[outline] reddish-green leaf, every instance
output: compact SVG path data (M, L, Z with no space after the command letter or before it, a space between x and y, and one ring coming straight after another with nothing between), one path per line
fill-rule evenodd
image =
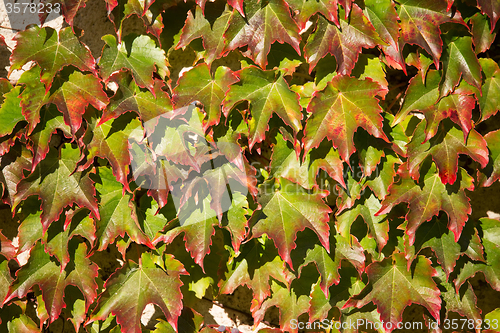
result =
M377 34L373 26L358 6L354 3L353 12L349 20L343 18L343 11L340 12L340 28L329 22L321 16L319 16L315 32L310 36L304 49L305 56L309 64L309 70L311 73L319 60L329 53L335 56L337 63L337 73L344 75L349 75L354 67L363 48L373 48L379 43L384 43Z
M238 81L238 79L228 67L219 66L213 75L211 75L209 66L203 63L197 66L185 73L179 78L178 83L173 93L173 102L176 108L186 106L193 102L198 101L202 103L207 116L206 126L217 125L220 120L222 103L229 86Z
M124 38L123 42L118 42L114 36L110 35L102 36L102 38L106 44L99 62L100 73L106 81L109 80L110 76L121 69L128 69L133 76L135 81L139 87L147 88L154 93L154 85L153 72L157 72L163 79L168 73L167 63L164 51L156 46L155 41L146 35L136 37L132 36Z
M96 74L95 61L87 47L80 43L78 39L73 33L70 27L63 28L58 32L51 28L41 28L33 24L30 28L19 33L15 38L17 43L11 57L11 61L12 65L10 71L20 68L30 61L36 61L42 70L40 79L45 85L48 90L56 73L64 67L70 65L78 67L81 71L89 71Z
M382 111L375 96L383 90L378 84L368 79L360 80L346 76L339 75L332 79L324 90L315 92L307 108L312 114L307 123L303 140L305 152L318 146L325 137L332 141L335 148L339 149L340 155L345 162L349 162L349 158L356 150L353 140L354 134L359 127L363 127L367 132L376 137L389 141L382 129L383 119L381 115Z
M61 311L65 305L63 299L64 293L66 286L71 285L78 287L86 299L86 310L92 303L96 296L97 284L95 280L98 268L96 264L91 262L87 257L87 247L84 243L80 243L74 251L74 263L71 270L63 270L51 259L50 255L45 252L40 242L31 251L29 262L16 273L17 278L15 282L10 286L8 295L3 304L16 297L21 298L25 297L34 285L38 285L42 291L43 300L50 317L50 322L54 321L58 318Z
M403 254L395 253L392 257L379 262L372 263L366 269L371 289L369 293L350 298L344 307L353 306L360 308L369 303L372 302L376 305L383 321L392 323L392 328L386 324L386 329L389 333L396 327L397 323L401 321L404 309L410 304L415 303L424 306L436 320L439 320L439 311L441 307L441 303L440 292L432 278L437 275L436 271L431 265L431 261L424 256L418 256L418 260L414 271L409 271Z
M479 163L484 168L488 162L488 153L487 144L483 137L476 131L472 130L469 134L466 145L464 144L463 133L458 129L450 124L442 123L437 135L428 141L425 141L425 125L423 121L415 129L412 139L408 145L408 168L410 174L414 180L419 179L419 170L422 163L428 156L431 156L438 169L441 180L445 184L454 184L457 177L458 165L458 155L464 153Z
M224 34L228 27L230 19L235 15L239 15L233 11L230 11L227 6L225 10L215 21L212 25L203 15L200 7L196 7L195 18L190 10L189 12L178 43L176 47L177 49L186 47L190 42L198 38L202 38L203 40L204 51L203 55L205 62L209 65L216 59L220 58L223 53L227 43ZM239 12L243 14L243 10Z
M36 126L40 121L40 111L43 105L45 105L49 100L49 94L40 79L41 69L39 66L33 66L31 69L23 73L19 79L17 84L23 84L24 88L19 96L21 100L20 104L22 108L22 113L28 122L28 129L27 134L31 134Z
M115 74L110 78L110 82L117 83L118 89L113 97L112 97L108 106L104 111L99 123L102 124L111 119L115 119L127 112L132 111L138 114L144 125L147 135L151 134L158 121L157 117L168 112L172 111L172 105L168 93L164 91L165 83L161 80L154 80L153 93L146 91L141 91L136 83L128 73L124 72L120 72Z
M100 196L100 203L99 207L100 217L96 222L96 235L99 244L98 249L100 251L105 250L109 244L114 242L115 238L118 236L124 237L126 232L135 243L151 246L150 242L138 224L135 204L132 200L132 195L127 193L123 194L123 185L118 182L110 169L105 167L99 169L99 175L100 181L96 183L96 189Z
M248 101L250 105L250 112L252 117L249 121L249 146L251 150L255 143L263 141L265 137L265 133L269 127L269 121L274 112L287 124L297 132L302 128L301 121L302 119L301 108L298 102L299 96L290 90L288 85L281 74L279 76L273 71L263 71L253 66L249 66L235 73L241 81L237 84L232 84L227 92L224 104L224 111L226 115L238 103L242 101Z
M481 12L486 15L490 18L491 25L491 29L490 34L495 28L495 26L500 16L500 3L496 0L477 0L477 2L480 8L481 8Z
M399 18L396 12L393 1L387 0L369 0L365 2L365 8L364 13L373 25L380 38L388 45L379 45L382 49L386 57L386 59L391 66L405 70L405 63L401 53L400 43L399 40L400 34L399 32L400 28L398 22Z
M478 173L478 180L481 186L487 187L492 185L496 181L500 178L500 130L496 130L488 133L484 136L487 146L491 154L490 164L492 164L492 168L490 169L487 168L480 173Z
M142 20L146 29L147 33L150 33L160 40L160 35L164 27L163 23L163 19L161 13L164 8L168 6L163 7L164 4L155 3L155 1L147 0L149 1L139 0L128 0L124 7L123 13L124 17L120 24L122 24L125 19L135 14ZM122 30L124 26L120 26L120 30Z
M57 220L63 209L75 203L79 206L88 208L92 213L94 217L99 218L99 216L93 183L88 174L80 172L74 172L77 164L80 159L80 153L79 149L63 144L59 153L56 149L51 149L43 161L37 167L31 175L23 180L18 184L17 191L15 198L15 207L21 201L32 195L38 195L42 201L42 210L41 221L46 231L51 222Z
M105 108L109 101L107 96L102 89L101 81L94 76L89 74L85 75L75 70L55 93L51 95L49 101L57 105L58 110L63 113L65 122L71 129L73 134L77 132L81 125L82 121L82 117L85 112L86 107L90 104L97 109L101 110Z
M329 250L329 214L332 210L324 203L323 199L327 194L316 189L309 191L306 190L299 185L284 179L275 182L268 182L262 185L259 198L259 203L262 207L261 215L266 217L257 222L252 229L253 237L258 237L266 233L274 242L278 250L280 255L289 266L293 267L290 253L296 246L295 241L297 232L303 230L307 227L316 233L322 245Z
M460 169L459 173L458 182L452 186L443 184L434 164L425 167L425 173L420 176L424 183L417 183L412 179L405 163L399 167L398 172L400 179L389 187L389 193L382 202L382 206L377 215L389 213L393 207L402 202L407 202L409 209L405 219L409 222L406 228L406 233L409 237L410 245L414 244L415 238L415 232L420 225L425 222L431 220L432 217L438 215L439 211L444 211L449 217L448 227L454 234L456 242L459 239L464 225L467 220L471 210L469 199L465 193L465 189L473 190L474 186L472 177L469 176L465 170Z
M466 82L479 89L481 85L481 69L475 53L472 47L472 38L468 37L454 37L452 33L445 34L445 40L447 43L441 59L443 63L443 80L440 90L441 96L446 96L458 86L461 76Z
M480 63L486 78L481 88L482 92L482 95L478 97L479 106L481 111L481 122L496 114L500 108L500 69L497 63L494 60L486 58L488 59L480 59Z
M472 31L472 38L475 48L475 53L477 54L485 52L489 50L496 36L496 33L491 33L492 29L489 27L491 26L488 20L485 16L480 13L475 13L470 19L472 26L471 33Z
M277 41L281 43L289 43L299 55L300 53L300 37L297 26L290 15L288 4L282 0L271 0L268 2L257 2L255 1L245 2L245 18L239 14L233 15L229 23L229 26L224 35L228 41L226 52L241 47L248 46L247 55L264 70L267 64L267 56L271 48L271 44Z
M459 22L463 22L458 11L448 11L448 6L445 0L404 0L399 2L398 14L401 21L400 25L403 38L406 43L419 45L431 55L437 68L439 68L439 60L441 56L443 43L440 37L441 32L440 27L441 24L454 21Z
M4 155L0 157L0 184L2 184L2 194L3 202L14 206L17 190L17 186L21 180L25 177L24 171L30 169L32 164L32 155L29 150L21 145L17 145L10 149L10 151Z
M141 333L141 314L148 303L156 304L162 311L170 325L177 331L177 318L181 315L183 294L179 291L182 285L180 274L187 274L182 264L170 255L165 255L165 266L160 268L155 263L154 258L151 254L143 253L139 265L131 261L127 262L123 267L119 269L106 281L104 293L100 296L95 314L91 317L90 322L97 320L105 320L111 312L116 315L117 322L128 332Z
M299 27L301 31L305 29L308 21L315 13L320 13L338 26L339 25L338 12L338 0L321 0L317 1L313 0L289 0L288 3L295 14L294 19Z

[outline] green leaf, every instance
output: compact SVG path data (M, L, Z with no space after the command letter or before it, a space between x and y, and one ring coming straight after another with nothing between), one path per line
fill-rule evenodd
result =
M274 71L263 71L253 66L249 66L235 73L241 81L239 83L231 85L226 94L223 109L226 116L237 103L244 101L248 101L250 105L250 112L252 117L249 121L249 144L250 150L257 143L263 141L265 137L265 133L269 127L269 121L275 111L285 124L292 127L295 132L301 131L302 127L301 123L302 117L301 111L302 109L299 104L299 96L291 90L281 74L279 77Z
M0 137L8 135L12 133L16 125L21 121L25 120L22 111L20 104L19 95L21 91L21 86L16 86L7 93L3 94L3 102L0 107L0 117L2 121L0 124Z
M308 191L297 184L284 179L279 179L276 183L270 182L264 183L261 188L258 202L262 207L261 216L265 218L259 220L252 228L253 237L258 237L266 233L273 240L278 250L280 255L289 266L293 267L290 253L296 246L295 241L297 232L303 230L307 227L316 233L322 245L329 250L329 228L328 224L329 218L328 214L331 213L331 209L324 203L323 198L328 194L316 189Z
M96 76L95 61L87 47L80 43L77 37L73 33L70 27L63 28L58 32L49 27L41 28L36 25L32 25L31 27L19 33L15 39L17 43L11 57L11 63L10 72L20 68L30 61L35 61L42 68L40 79L44 84L48 91L56 74L65 66L71 65L76 67L83 71L90 71Z
M478 272L482 272L489 283L495 290L500 291L500 255L498 249L500 246L500 221L486 218L480 219L483 233L482 243L485 251L485 256L487 260L486 264L480 263L467 262L465 266L464 266L455 280L455 288L458 290L466 280L473 276Z
M498 65L494 60L490 59L481 59L480 64L486 77L482 86L482 95L478 97L479 106L481 111L481 122L496 114L500 108L500 69Z
M338 4L337 0L321 0L317 1L311 0L289 0L288 3L292 10L295 14L294 19L302 32L305 29L310 18L317 13L320 13L329 20L339 26L338 11Z
M432 278L437 275L436 271L431 265L430 260L423 256L419 256L414 271L409 271L403 254L396 253L390 258L385 259L381 262L375 262L369 265L366 269L371 289L369 293L363 292L362 294L350 298L343 308L353 306L360 308L369 303L372 302L376 305L383 321L392 323L392 327L396 327L397 323L401 321L404 309L410 304L415 303L424 306L436 320L439 320L439 312L441 305L440 292Z
M291 45L300 56L300 36L298 32L298 27L291 17L287 3L282 0L271 0L268 2L245 2L245 18L238 14L232 15L229 26L224 35L228 43L226 47L225 52L237 49L241 47L248 46L247 55L264 70L267 64L267 56L274 42L286 43ZM260 38L255 38L256 34Z
M343 18L342 10L340 14L340 28L329 22L320 15L318 19L317 27L314 33L310 35L304 48L304 53L309 65L309 72L312 72L319 60L329 53L335 57L337 62L337 72L342 75L349 75L354 67L363 48L373 48L379 43L384 43L379 37L371 23L356 4L353 5L353 13L349 20Z
M14 333L38 333L40 330L33 320L28 316L24 314L22 314L19 318L15 318L15 319L7 323L8 331Z
M257 309L261 307L262 303L271 293L270 287L271 277L276 280L288 286L295 277L286 267L285 263L278 254L275 247L268 238L263 238L258 240L254 239L249 241L242 245L241 253L232 261L227 263L228 270L218 284L221 294L230 294L234 292L238 286L245 285L252 290L253 294L251 309Z
M486 16L479 13L475 13L470 19L472 26L471 33L472 31L472 38L475 48L475 53L477 54L485 52L489 50L496 36L496 33L489 33L493 30L489 27L491 26Z
M389 223L386 217L380 214L376 215L382 206L373 193L368 198L366 198L363 204L357 204L352 209L345 211L337 217L337 227L339 232L343 237L348 238L351 233L351 227L359 215L363 218L368 227L368 236L376 240L378 246L378 250L382 251L388 240Z
M406 228L406 233L409 237L410 245L413 245L415 238L415 232L419 227L423 223L430 220L441 211L447 212L448 217L448 229L454 233L455 241L459 239L464 225L467 220L471 210L469 199L465 193L464 189L473 190L473 179L469 176L465 170L461 169L458 174L457 181L453 186L443 184L434 164L425 167L425 172L420 175L421 181L416 182L411 178L406 163L398 168L399 181L393 183L389 188L389 193L382 202L382 206L377 215L389 213L393 207L402 202L407 202L409 209L405 219L409 222Z
M180 275L187 274L182 264L170 255L165 255L165 266L161 268L154 263L154 258L151 254L143 253L139 265L131 261L127 262L123 267L119 269L106 281L104 293L100 296L97 307L89 322L106 319L110 313L116 314L117 323L127 328L128 332L142 333L140 318L142 313L148 303L153 303L160 307L170 325L177 331L177 318L181 315L183 297L180 291L181 284Z
M446 96L458 86L461 76L466 82L479 89L481 85L481 69L475 53L472 47L472 37L455 37L452 33L448 33L444 37L447 43L442 56L443 68L443 81L440 90L441 96Z
M298 318L300 314L307 312L309 308L309 297L306 295L302 295L298 297L294 291L284 288L274 281L273 280L271 285L272 291L272 297L266 300L258 310L254 312L253 317L256 325L263 320L267 309L276 306L280 311L280 329L289 332L298 332L297 327L293 328L291 325L292 319Z
M2 197L4 202L14 206L17 193L17 187L20 181L25 177L24 170L28 170L31 168L32 158L32 154L28 149L21 145L17 145L10 149L10 151L4 155L0 157L0 184L2 184L3 190L2 188L3 195Z
M478 179L480 186L489 187L496 181L500 178L500 130L495 130L497 131L492 131L486 134L484 137L491 156L490 161L488 165L485 169L478 173Z
M206 122L205 126L217 125L220 120L222 103L229 86L238 81L238 79L228 67L219 66L213 75L211 75L209 66L203 63L198 65L182 75L179 79L176 87L173 92L173 102L176 107L183 107L188 105L193 102L198 101L203 105L208 118Z
M75 203L80 207L87 207L95 218L99 218L99 214L95 192L94 184L87 172L74 172L77 164L80 159L80 150L65 144L61 146L60 157L57 150L51 149L45 158L40 163L31 175L24 179L18 184L17 191L14 201L16 206L23 200L27 198L31 195L38 195L42 202L41 208L43 212L41 216L41 221L43 225L43 229L47 230L51 222L57 220L63 209Z
M144 244L148 246L152 246L147 237L141 229L138 223L135 204L132 194L124 193L124 186L118 182L110 169L105 167L100 167L98 173L100 180L95 184L96 189L99 194L100 202L99 208L100 216L96 222L96 235L99 244L98 251L103 251L113 242L117 236L125 237L125 232L135 242L139 244Z
M448 123L443 123L436 136L429 141L425 141L424 122L421 122L415 130L412 139L408 145L408 168L410 174L414 180L419 179L419 170L422 163L428 156L432 156L438 169L441 180L444 184L454 184L457 178L458 166L458 155L464 153L479 163L484 168L488 162L488 153L487 144L483 137L476 131L472 130L469 134L466 144L462 138L463 134L460 130Z
M71 128L73 134L79 130L82 122L82 116L84 115L86 107L90 104L97 109L101 110L105 108L109 101L107 96L102 89L101 81L91 74L85 75L75 70L55 93L51 95L49 102L54 103L64 116L65 123Z
M375 96L383 90L378 84L368 79L360 80L346 76L338 75L329 82L324 90L315 93L307 108L312 114L307 123L304 133L304 148L306 152L318 146L325 137L332 141L335 148L338 147L342 161L349 162L350 157L356 150L353 140L354 133L359 127L363 127L366 131L377 138L381 138L389 142L382 128L383 119L381 115L382 110Z
M3 304L16 297L21 298L25 297L34 285L38 285L42 291L43 300L50 316L50 322L54 321L58 318L61 311L65 305L63 299L64 293L66 286L71 285L78 287L86 299L86 310L92 304L96 296L97 284L95 280L98 268L96 264L91 262L87 257L87 247L84 243L80 243L77 248L73 249L74 260L72 265L64 270L53 261L51 260L51 256L44 251L43 246L39 241L32 250L28 263L19 270L16 274L17 278L15 282L10 286L8 295Z
M147 88L154 93L154 87L153 72L157 71L163 79L168 73L167 63L164 51L156 46L155 42L149 37L145 35L136 37L132 35L125 37L122 42L118 42L114 36L110 35L106 35L101 38L106 44L99 62L100 74L107 81L114 72L124 69L128 69L132 74L137 85L142 88Z

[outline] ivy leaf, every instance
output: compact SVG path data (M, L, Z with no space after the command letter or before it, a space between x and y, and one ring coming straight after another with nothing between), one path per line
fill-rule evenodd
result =
M51 149L43 161L42 160L33 173L18 184L17 191L15 198L15 206L31 195L38 195L42 201L42 211L41 220L44 231L48 228L51 222L57 220L63 209L75 203L80 207L87 207L95 218L99 218L99 214L93 183L88 174L81 172L74 172L77 164L80 159L80 150L65 144L61 146L60 157L56 149Z
M318 1L310 0L289 0L288 3L295 14L294 19L298 26L301 31L305 29L308 20L316 13L320 13L329 20L339 26L338 13L338 0L322 0Z
M51 323L58 318L61 311L65 305L63 299L64 293L66 286L71 285L78 287L86 299L86 311L93 302L96 296L97 284L94 279L98 276L98 267L87 258L87 247L84 243L80 243L74 251L74 264L72 268L63 270L51 259L50 255L45 252L40 242L31 250L31 254L27 264L16 273L17 279L10 287L8 297L4 300L4 304L16 297L21 298L25 297L34 285L38 285L42 291L43 299L45 306L49 313Z
M19 145L11 148L9 152L0 157L0 184L2 184L2 194L3 202L14 206L17 190L17 186L24 177L25 179L24 170L28 170L31 168L32 160L32 154L27 148Z
M472 47L472 37L456 37L451 33L447 33L444 38L447 43L441 59L443 63L443 81L440 90L441 96L445 96L452 92L456 86L458 86L461 76L466 82L479 89L481 85L481 69L475 53Z
M381 115L382 110L375 95L382 93L382 88L370 79L360 80L346 76L339 75L333 78L322 91L315 92L307 108L312 114L307 123L303 140L306 153L312 148L318 147L322 140L326 137L333 142L334 147L338 148L342 160L348 163L350 157L355 151L353 140L354 133L359 127L363 127L371 135L389 142L382 128L383 119Z
M446 302L446 308L447 312L446 317L452 311L470 319L477 320L481 320L481 310L477 306L477 299L473 289L470 283L468 283L465 293L457 292L452 284L447 281L447 274L446 276L440 266L436 268L438 274L437 279L439 282L439 286L445 289L441 294L444 302Z
M497 0L477 0L477 2L480 8L481 8L481 12L486 15L490 18L491 25L491 29L490 33L492 33L495 28L495 26L500 16L500 7Z
M147 136L151 135L158 121L159 116L172 111L173 107L168 93L163 90L165 83L161 80L154 80L153 93L149 91L141 91L136 83L128 73L124 72L113 74L109 81L118 84L118 89L113 97L112 97L108 106L104 111L98 125L100 125L112 119L116 119L126 112L132 111L138 114L143 123Z
M66 0L61 3L62 11L62 13L65 19L69 26L73 27L73 22L74 18L79 10L86 7L86 4L87 0Z
M210 206L211 199L209 194L196 204L194 199L191 199L179 209L178 215L180 226L174 228L154 240L155 244L162 241L168 244L174 240L179 234L184 233L184 239L187 249L196 263L205 271L203 261L206 255L210 253L210 247L212 244L212 237L215 233L214 226L219 224L216 213Z
M228 27L231 19L236 14L226 6L225 10L215 21L213 25L204 17L200 7L196 7L195 18L190 10L189 12L178 43L175 49L184 48L192 41L199 38L203 39L204 52L203 54L206 64L210 65L216 59L220 58L223 53L226 46L226 40L224 34ZM241 5L241 9L240 13L244 16L242 6ZM231 5L230 1L227 3Z
M152 246L147 237L140 228L137 218L136 208L131 194L123 193L123 185L118 182L109 168L101 167L98 173L100 180L95 184L96 189L100 196L100 217L96 222L96 236L99 242L98 251L106 249L115 239L118 236L124 237L126 232L135 243L144 244L148 246Z
M219 66L212 77L209 66L204 63L198 65L182 75L179 79L176 87L173 92L173 102L176 107L181 107L186 106L195 101L201 102L208 117L205 126L217 125L220 120L222 103L225 97L225 93L232 84L239 80L228 67Z
M500 104L500 69L498 65L494 60L490 59L481 59L480 64L486 77L484 82L482 86L482 95L478 97L479 106L481 111L481 122L496 114L500 108L499 106Z
M393 182L394 178L396 175L396 164L402 164L401 160L393 154L387 154L382 160L382 166L379 165L377 169L376 168L377 173L372 175L372 179L367 179L366 184L372 191L379 200L383 200L388 193L388 188Z
M342 260L349 260L353 266L357 269L360 274L364 271L364 264L365 260L364 251L355 238L350 236L347 238L339 234L334 236L335 238L335 247L334 260L327 252L325 248L317 244L313 248L308 250L304 261L298 268L299 273L299 277L304 267L311 263L315 264L321 277L320 281L320 285L325 297L329 298L329 288L333 285L338 284L341 278L339 272ZM352 241L352 245L348 243L350 238Z
M302 295L297 297L296 293L292 290L283 287L274 281L272 281L271 287L273 292L271 298L267 299L258 310L253 313L253 317L256 325L262 321L267 310L275 305L280 311L280 328L282 331L293 332L298 332L297 327L293 328L291 325L294 319L298 318L302 313L306 313L309 309L309 299L308 295Z
M403 38L406 43L419 45L433 57L436 68L439 68L439 60L441 56L443 43L440 37L441 34L440 25L447 22L455 22L462 23L463 21L458 11L448 11L448 6L445 0L436 1L430 0L418 1L420 0L404 0L399 2L398 15L401 21L401 33Z
M365 199L364 203L355 205L354 208L344 212L337 217L337 224L339 232L343 237L347 238L351 233L351 227L359 215L363 218L368 227L368 236L376 240L379 251L382 251L389 238L388 232L389 230L389 223L385 216L377 215L375 214L380 210L381 204L375 196L376 195L372 194L367 198Z
M13 280L11 276L9 267L8 266L8 260L5 259L0 257L0 282L1 280L0 287L0 299L3 301L6 297L8 294L8 290Z
M449 220L448 227L454 234L456 242L460 237L462 229L471 211L469 200L465 193L465 189L471 190L474 188L472 179L465 170L460 169L458 180L453 186L443 184L434 164L429 167L422 168L421 178L423 182L416 183L410 176L406 163L399 167L398 172L400 179L389 187L389 193L382 203L382 207L377 213L377 215L389 213L393 207L402 202L407 202L409 207L406 217L408 224L406 228L406 233L409 237L410 245L413 245L415 238L415 232L422 223L430 220L442 210L446 212Z
M19 33L15 38L17 44L11 56L11 63L10 72L17 69L21 69L28 61L35 61L42 68L40 80L45 84L47 92L49 90L53 79L57 72L65 66L71 65L76 67L83 71L89 71L96 75L95 61L87 47L80 43L78 39L73 33L70 27L63 28L58 32L49 27L43 28L34 25L29 28Z
M247 56L251 58L257 64L264 70L267 64L267 56L271 48L271 45L276 41L290 44L300 56L300 38L297 25L293 20L290 15L288 4L282 0L271 0L268 2L245 2L245 17L239 15L233 15L229 23L229 26L224 35L228 42L225 52L231 51L241 47L248 46ZM260 36L260 38L255 38L255 36Z
M51 106L42 109L40 119L41 123L35 128L30 137L31 142L28 146L33 153L33 162L30 170L33 172L38 164L45 159L50 148L50 144L53 134L56 134L59 129L65 138L71 138L71 128L65 123L64 118L54 105L49 105Z
M163 4L159 5L153 1L135 0L128 0L124 7L123 13L124 17L121 22L122 26L120 27L120 31L123 27L123 21L127 18L135 14L139 18L143 21L144 25L146 28L147 33L150 33L160 40L160 35L164 27L161 12L164 9Z
M488 187L492 185L496 181L500 178L500 130L495 130L497 131L492 131L486 134L484 137L488 148L491 153L490 163L485 170L482 170L482 172L478 172L478 179L480 186ZM492 164L492 168L488 168L488 167Z
M107 82L112 74L123 69L129 69L137 85L142 88L147 88L154 94L154 87L153 72L157 72L163 79L168 73L167 63L164 51L156 46L155 42L149 37L145 35L135 37L131 35L124 38L122 42L118 43L115 37L111 35L106 35L101 38L106 44L99 62L100 74Z
M461 254L461 247L455 240L453 235L448 230L445 219L442 216L439 220L434 220L430 223L424 223L418 230L416 234L416 239L419 241L415 243L415 248L419 250L428 247L432 249L436 255L438 261L446 274L446 281L453 270L457 260Z
M329 22L320 15L315 32L311 34L304 48L305 57L309 64L309 72L312 72L319 60L329 53L335 56L337 63L337 72L342 75L349 75L354 67L363 48L373 48L379 43L384 43L380 38L372 25L359 7L355 3L353 6L353 13L349 20L343 18L343 10L340 11L340 28Z
M472 26L471 33L472 31L472 39L475 47L475 51L476 55L487 51L489 50L496 36L496 33L489 33L493 30L489 27L491 26L488 20L485 16L480 13L475 13L470 19Z
M299 185L282 178L274 184L267 182L261 188L260 197L258 201L262 208L261 214L266 217L258 221L252 228L253 237L258 237L266 233L274 242L278 250L280 255L289 266L293 267L290 253L296 246L295 241L297 232L303 230L307 227L316 233L322 245L329 250L329 228L328 223L331 210L322 200L327 194L316 189L309 191L306 190Z
M79 170L86 170L93 162L96 157L106 158L112 167L113 173L118 181L123 184L125 189L129 191L129 184L127 177L129 173L130 155L128 150L129 146L128 139L132 132L138 128L142 128L139 120L133 118L130 113L112 121L104 122L99 126L96 125L98 119L92 117L88 123L88 127L84 139L86 143L86 148L88 152L86 157L87 161L85 165L79 167Z
M22 113L22 109L20 105L20 101L18 97L21 91L21 86L16 86L8 92L3 95L3 102L0 107L0 117L2 121L0 125L0 137L8 135L12 133L16 125L21 121L25 120L25 119Z
M40 81L41 69L39 66L33 66L32 68L22 74L17 83L25 86L19 96L21 100L20 104L22 108L22 113L28 122L28 129L27 134L31 134L36 126L40 121L40 111L43 105L45 105L49 100L50 93L46 91L44 84Z
M109 101L107 96L102 89L100 80L90 74L85 75L75 70L55 93L51 95L49 101L55 104L61 113L63 113L65 122L71 129L73 134L79 130L82 122L82 117L85 112L86 107L90 104L97 109L101 110L105 108Z
M111 275L105 284L105 290L99 299L97 307L89 322L106 319L110 313L116 314L117 323L126 328L130 332L141 333L141 314L148 303L153 303L160 307L170 325L177 331L177 318L181 315L183 295L180 290L182 283L180 279L180 274L187 274L182 264L170 255L165 255L165 266L161 268L155 264L154 258L151 254L143 253L139 264L129 261L121 268Z
M254 298L253 297L251 308L256 309L260 308L264 300L271 295L270 284L271 277L289 286L295 276L287 269L285 264L278 254L271 241L266 238L258 240L254 239L243 244L241 252L234 261L228 263L228 270L224 278L219 281L220 294L230 294L234 292L238 286L245 285L252 290Z
M389 65L405 70L405 62L402 56L399 39L400 35L399 31L400 29L398 22L399 18L395 9L394 2L387 0L369 0L365 2L365 7L364 12L366 16L373 25L373 26L380 37L387 45L379 45L382 49L388 61Z
M404 309L410 304L415 303L424 306L436 320L439 320L439 312L441 308L441 303L440 292L432 278L438 274L431 264L430 260L423 256L418 256L416 267L413 272L407 270L407 263L403 254L398 253L394 253L392 257L385 259L381 262L375 262L369 265L366 269L369 281L368 285L372 288L369 293L351 297L342 308L353 306L360 308L369 303L372 302L376 305L383 321L392 323L392 327L396 327L397 323L401 321ZM387 327L388 331L393 330Z
M301 108L299 102L299 96L291 90L281 74L279 76L273 71L263 71L253 66L249 66L235 73L241 81L237 84L232 84L227 92L223 107L224 113L227 115L232 108L238 103L245 100L249 102L252 118L249 122L249 144L250 150L257 143L263 141L265 137L265 133L269 127L269 121L274 111L288 126L291 126L296 133L302 129L301 121L302 119Z
M488 153L487 144L483 137L476 131L472 130L469 134L466 145L464 143L463 134L460 130L448 123L442 124L439 133L429 141L425 141L425 125L422 121L415 130L412 139L408 145L408 168L410 174L414 180L419 179L419 168L423 161L430 155L436 164L443 184L454 184L457 177L458 165L458 154L466 154L479 163L484 169L488 162Z
M480 221L483 234L482 242L484 247L485 255L487 262L486 264L482 263L477 263L467 262L460 272L455 280L455 284L456 290L459 290L463 283L469 278L473 276L478 272L482 272L489 283L495 290L500 291L500 278L499 280L500 272L499 270L500 266L500 256L498 250L500 244L498 236L500 232L500 221L483 217Z

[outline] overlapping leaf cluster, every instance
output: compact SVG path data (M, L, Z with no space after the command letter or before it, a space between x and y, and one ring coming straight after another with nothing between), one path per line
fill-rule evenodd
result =
M469 280L480 271L493 289L500 292L500 221L493 219L472 220L470 198L475 188L492 186L500 177L500 130L492 130L500 104L500 73L496 35L500 4L494 1L410 0L318 0L247 0L182 2L177 0L104 0L117 34L102 36L105 48L96 56L83 44L73 20L86 1L64 0L61 8L69 26L58 31L32 26L18 33L10 59L11 71L31 65L14 85L0 77L0 193L19 228L16 238L0 235L0 330L36 332L58 320L69 320L78 332L145 332L140 316L148 303L156 304L164 316L151 332L197 332L204 325L195 309L197 298L231 294L242 285L254 293L249 309L256 325L263 320L267 310L276 305L280 312L280 330L296 332L291 320L352 322L361 319L384 325L384 330L390 333L403 318L403 312L411 303L420 305L427 323L443 323L452 312L471 320L485 319ZM121 265L109 277L94 261L98 253L114 247L121 253ZM124 22L134 15L144 22L144 35L125 34ZM191 68L177 68L175 57L194 59ZM27 310L34 296L38 305L35 315Z

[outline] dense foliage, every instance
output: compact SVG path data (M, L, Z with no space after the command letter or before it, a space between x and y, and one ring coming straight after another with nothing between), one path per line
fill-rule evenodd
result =
M272 306L280 310L280 331L298 331L297 322L327 321L349 323L360 319L384 325L379 331L392 332L410 304L417 304L430 331L450 328L450 318L461 318L455 331L495 330L500 310L488 314L480 309L470 280L479 273L495 291L500 291L500 221L487 218L472 220L470 198L476 188L492 186L500 177L500 133L496 114L500 108L499 44L495 42L500 3L494 0L249 0L183 2L179 0L104 0L117 34L101 36L105 45L97 60L81 40L81 31L72 22L87 0L53 0L60 3L67 26L59 31L32 25L16 35L10 70L26 69L15 85L0 77L0 184L3 203L11 209L18 232L16 238L0 234L0 332L39 332L58 320L70 321L77 332L144 332L140 319L146 305L153 302L164 312L153 332L214 332L191 307L200 298L233 293L240 285L250 289L254 298L248 309L258 325ZM93 259L97 253L115 247L121 254L122 266L108 276ZM135 16L144 21L144 34L125 34L124 23ZM192 62L190 68L176 68L179 58ZM362 330L345 324L343 332ZM36 313L26 310L35 301Z

